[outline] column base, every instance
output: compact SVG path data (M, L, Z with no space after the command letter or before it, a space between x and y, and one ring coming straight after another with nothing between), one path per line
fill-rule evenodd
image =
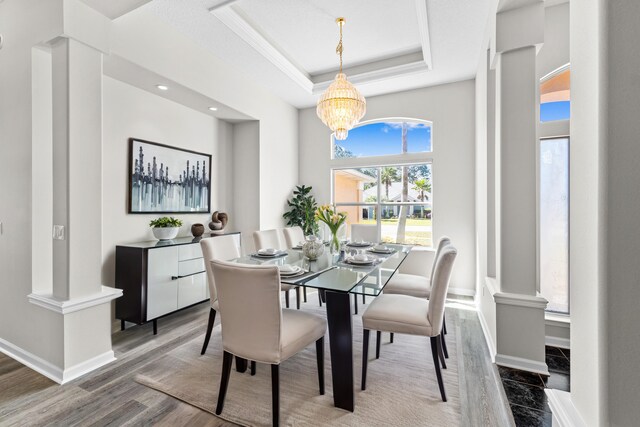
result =
M586 425L579 413L573 404L571 398L571 394L568 392L552 389L544 389L548 399L549 406L552 412L552 423L553 427L585 427Z

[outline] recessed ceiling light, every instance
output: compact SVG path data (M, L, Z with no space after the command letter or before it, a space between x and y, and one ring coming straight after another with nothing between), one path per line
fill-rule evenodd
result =
M216 111L219 109L216 107L209 107L207 108L211 111Z
M162 85L156 85L156 87L160 90L164 91L168 90L168 86Z

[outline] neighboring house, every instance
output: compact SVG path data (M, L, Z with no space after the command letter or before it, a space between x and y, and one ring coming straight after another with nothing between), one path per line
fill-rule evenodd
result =
M407 202L413 202L421 204L419 205L410 207L408 214L410 216L424 217L426 211L431 211L431 193L425 192L424 201L420 200L420 192L412 188L413 186L409 183ZM380 189L380 196L382 201L395 202L400 202L402 199L402 182L393 182L388 189L388 198L386 197L387 191L386 186L382 185ZM383 206L382 218L393 217L397 217L399 214L400 206ZM374 185L364 191L364 201L377 199L378 191L377 185ZM369 208L369 214L373 216L373 208Z
M336 170L334 174L335 198L334 203L352 203L355 201L364 201L367 197L364 189L365 183L376 183L376 179L355 169L344 169L340 170ZM347 213L347 224L358 223L363 218L367 218L367 209L361 209L357 206L339 206L337 210Z

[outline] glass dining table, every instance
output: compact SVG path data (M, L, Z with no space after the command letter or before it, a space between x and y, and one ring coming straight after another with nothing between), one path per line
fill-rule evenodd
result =
M316 260L311 261L303 255L301 250L291 249L285 254L275 257L266 257L250 253L232 261L236 263L262 265L288 265L302 268L300 275L293 277L281 276L281 282L286 284L304 286L317 289L326 305L332 371L334 406L353 412L354 408L353 336L350 298L350 294L374 296L379 295L388 281L405 259L411 249L412 245L386 244L392 253L375 253L365 248L351 248L347 246L345 251L338 254L331 254L328 250ZM351 256L356 252L365 252L377 260L371 265L354 265Z

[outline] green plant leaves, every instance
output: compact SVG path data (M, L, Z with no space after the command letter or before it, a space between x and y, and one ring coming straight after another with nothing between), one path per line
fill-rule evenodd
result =
M149 226L153 228L181 227L183 222L179 219L172 217L161 217L150 221Z
M283 214L283 218L287 220L287 226L299 226L302 228L305 235L315 234L319 229L318 225L315 219L315 211L317 207L317 204L313 195L311 195L312 187L308 187L304 185L300 186L297 186L293 192L294 197L286 202L290 210Z

